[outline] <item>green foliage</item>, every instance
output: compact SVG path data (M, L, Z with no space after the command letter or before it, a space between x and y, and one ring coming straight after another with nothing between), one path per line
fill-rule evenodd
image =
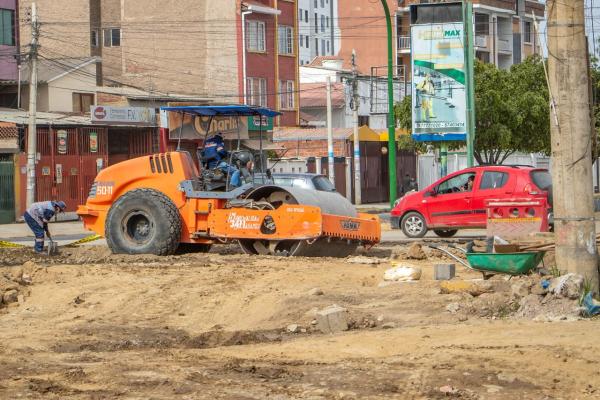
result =
M475 93L476 131L474 147L474 155L479 164L501 164L512 154L518 151L527 152L542 152L548 154L550 150L549 97L543 67L543 61L538 55L526 59L523 63L513 65L510 70L502 70L491 64L475 62ZM406 96L402 101L396 104L395 113L397 124L400 128L410 129L412 120L410 96ZM451 150L465 145L460 142L450 143ZM400 144L406 148L411 148L412 144L407 139L407 143ZM600 71L598 71L596 83L600 85ZM600 99L600 86L596 87ZM600 117L600 107L597 111Z

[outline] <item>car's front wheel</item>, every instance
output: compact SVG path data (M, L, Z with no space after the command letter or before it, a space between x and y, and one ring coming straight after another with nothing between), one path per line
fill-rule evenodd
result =
M412 238L421 238L427 233L427 229L426 222L424 218L420 213L416 212L409 212L402 218L401 225L402 230L407 237Z
M434 233L438 236L444 238L449 238L453 236L457 233L457 230L450 229L447 229L443 230L434 230Z

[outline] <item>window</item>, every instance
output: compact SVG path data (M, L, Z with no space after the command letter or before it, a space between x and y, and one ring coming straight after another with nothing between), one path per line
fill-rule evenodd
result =
M265 23L260 21L246 21L246 42L247 50L251 51L264 52L266 48L265 39Z
M328 29L330 26L330 18L328 15L326 18L326 25Z
M552 185L551 174L546 170L535 170L530 172L530 176L533 182L539 189L543 190L547 190L551 189Z
M91 47L97 48L99 45L99 31L97 30L92 30L90 34L90 41Z
M527 21L524 21L523 30L523 39L525 43L531 43L532 41L532 39L531 22Z
M507 173L494 171L485 171L483 175L482 180L479 187L481 190L488 189L497 189L503 187L507 183L509 175Z
M298 16L299 14L299 20L302 21L303 17L303 11L300 7L299 11Z
M15 46L15 11L6 9L0 9L0 45Z
M304 13L305 17L305 22L308 23L309 21L309 14L308 10L306 10L304 11L305 15Z
M306 35L305 38L305 46L307 49L310 48L310 44L309 39L310 39L308 35Z
M294 109L294 99L295 95L294 88L294 81L289 80L287 81L280 81L279 83L280 91L279 95L280 101L280 109Z
M465 173L455 176L444 181L437 186L436 193L440 195L468 191L472 191L472 185L470 190L469 187L469 181L474 181L475 173Z
M119 28L108 28L103 30L104 40L104 47L119 47L121 43L121 29Z
M267 86L266 79L262 78L247 78L247 101L248 105L267 107Z
M86 113L90 112L90 108L94 103L94 95L87 93L72 93L73 105L73 112L78 113Z
M319 41L316 37L314 40L315 42L315 46L316 56L319 56Z
M324 0L320 0L321 8L324 8L325 7Z
M325 27L326 23L325 20L325 16L323 15L321 15L321 32L325 32Z
M293 44L293 27L285 26L278 26L278 40L279 44L278 48L280 54L293 55L294 51Z
M323 38L321 41L321 51L323 55L326 55L325 51L326 47L325 41Z
M331 53L330 52L330 41L327 41L326 44L327 54Z
M314 0L314 8L318 8L318 0Z
M475 34L478 35L489 35L489 16L488 14L476 13L475 16Z

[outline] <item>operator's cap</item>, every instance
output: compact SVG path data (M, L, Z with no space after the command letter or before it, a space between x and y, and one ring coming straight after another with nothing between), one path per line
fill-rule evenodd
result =
M58 202L53 202L53 206L57 207L62 211L60 212L64 212L66 208L66 203L63 201L56 201Z

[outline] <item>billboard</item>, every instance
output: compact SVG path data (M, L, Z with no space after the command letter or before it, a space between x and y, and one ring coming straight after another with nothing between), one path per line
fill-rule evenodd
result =
M156 113L154 108L140 107L123 107L101 106L92 105L90 108L92 122L98 124L125 124L130 125L153 126L157 126Z
M466 120L466 94L465 81L464 40L463 23L449 23L411 25L412 90L412 133L415 140L420 141L449 141L466 140L467 125Z

